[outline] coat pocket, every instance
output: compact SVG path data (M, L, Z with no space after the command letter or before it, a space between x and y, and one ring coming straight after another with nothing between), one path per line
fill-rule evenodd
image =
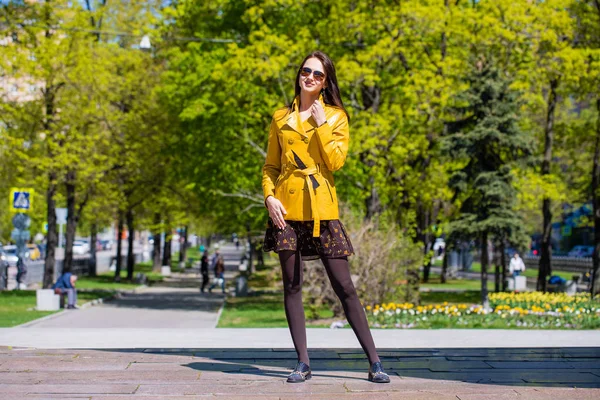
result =
M327 179L324 179L328 190L330 195L331 201L333 204L334 200L333 194L331 188Z

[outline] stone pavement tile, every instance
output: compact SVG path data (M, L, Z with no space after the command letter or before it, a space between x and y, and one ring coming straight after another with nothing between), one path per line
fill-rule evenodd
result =
M328 394L333 395L346 393L346 390L342 384L334 385L330 384L315 384L309 381L305 383L296 385L286 384L282 381L277 382L266 382L254 383L248 382L244 384L212 384L208 383L179 385L159 385L141 384L135 395L187 395L206 394L210 393L215 394L235 394L239 395L250 394L285 394L289 393L324 394Z
M524 377L524 381L531 383L565 383L572 384L576 386L579 383L596 383L600 388L600 377L591 373L583 372L564 373L556 374L550 372L546 374L539 374L536 376L528 376Z
M571 360L565 358L559 354L552 354L548 355L540 354L497 354L495 355L489 355L467 356L445 356L446 359L450 361L467 361L471 360L490 361L528 361L532 360L539 361L566 361ZM585 360L579 360L582 361L588 361L587 359Z
M535 389L537 392L554 396L554 399L596 400L600 397L600 389L593 389L571 388L553 388L541 387ZM519 388L515 388L519 393L525 389Z
M17 359L13 360L7 361L3 367L3 370L14 371L24 371L28 370L33 371L71 371L90 370L94 371L111 370L125 370L129 363L125 361L108 363L101 360L85 360L73 359L68 361L62 360L46 361L41 361L34 359L26 359L22 360Z
M203 400L207 399L232 400L282 400L282 397L275 395L255 395L247 394L249 395L211 394L205 394L203 395L187 395L183 396L177 395L172 396L168 395L160 395L154 396L150 395L120 396L92 396L90 400L164 400L192 400L196 399ZM287 395L284 399L288 399Z
M517 372L501 370L500 371L488 370L466 370L458 372L439 372L427 370L413 370L415 371L395 372L404 379L417 378L435 380L440 380L466 382L494 382L499 383L510 382L523 383L522 374Z
M407 351L382 351L378 350L378 354L380 358L387 358L410 357L433 357L435 356L434 352L428 351L417 351L413 352ZM342 352L338 353L340 358L345 359L367 359L366 355L362 351L359 353L352 353Z
M135 371L127 370L125 371L71 371L55 372L51 371L35 372L18 372L0 373L0 384L7 383L19 383L23 384L34 383L58 384L81 383L133 383L137 384L144 383L182 383L191 382L199 380L200 372L192 370L184 371L162 371L158 373L154 371Z
M223 359L286 359L297 360L297 356L295 352L289 352L257 351L247 351L239 352L233 349L231 350L198 352L194 353L194 358L209 358L218 360ZM309 351L309 357L311 360L316 359L340 359L338 353L331 351Z
M133 394L139 386L135 384L98 384L94 385L86 384L58 384L60 385L50 384L24 385L17 384L4 384L0 386L0 399L5 394L39 394L60 394L64 395L73 394Z
M129 370L139 371L143 370L150 371L179 371L194 370L198 372L209 371L218 371L222 372L239 371L246 369L254 370L257 367L249 360L243 360L243 363L236 362L220 361L210 360L212 361L200 361L184 363L140 362L133 362L126 368Z
M593 361L573 361L570 360L566 363L573 368L582 369L600 369L600 359Z
M532 361L488 361L487 364L494 368L499 369L542 369L540 370L549 369L567 369L574 368L574 363L570 363L565 361L550 361L546 362Z
M509 391L505 393L498 393L489 395L475 394L459 394L457 397L461 400L482 400L487 399L491 400L500 399L516 399L514 398L529 400L553 400L557 399L580 400L597 400L600 395L600 391L596 390L592 391L588 389L568 389L556 388L552 389L542 388L513 388L513 392Z
M20 394L16 395L9 395L2 397L2 400L37 400L60 399L90 399L90 395L86 394L55 394L33 395L28 395L24 397ZM123 400L128 397L122 397L119 399ZM128 396L129 399L132 399L134 397Z

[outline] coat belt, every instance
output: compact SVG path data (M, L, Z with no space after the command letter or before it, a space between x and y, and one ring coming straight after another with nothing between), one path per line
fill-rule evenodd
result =
M293 173L303 175L307 183L308 189L310 196L311 206L311 210L314 222L313 223L313 237L319 237L320 233L320 220L315 190L312 187L311 175L312 176L320 173L318 166L314 166L303 169L298 168L294 169Z

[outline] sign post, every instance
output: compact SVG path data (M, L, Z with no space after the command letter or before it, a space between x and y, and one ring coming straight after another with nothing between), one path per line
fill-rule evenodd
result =
M33 202L34 190L30 188L11 188L9 198L9 210L15 214L11 220L15 229L11 232L11 239L15 241L17 249L17 266L18 270L17 277L17 289L20 289L23 284L21 281L26 271L25 261L26 247L26 241L30 239L30 231L28 230L31 224L31 219L26 213L32 212L33 206Z
M66 224L67 220L68 210L67 208L56 208L56 213L57 223L59 226L59 248L63 248L63 241L62 228L64 224Z

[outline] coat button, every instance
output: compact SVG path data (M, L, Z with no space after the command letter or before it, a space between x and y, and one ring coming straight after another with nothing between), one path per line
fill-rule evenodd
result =
M289 189L289 193L292 194L294 194L295 193L295 189Z
M308 143L309 141L310 140L306 137L303 139L304 143Z
M288 144L290 144L290 145L294 143L294 140L292 139L288 139Z

